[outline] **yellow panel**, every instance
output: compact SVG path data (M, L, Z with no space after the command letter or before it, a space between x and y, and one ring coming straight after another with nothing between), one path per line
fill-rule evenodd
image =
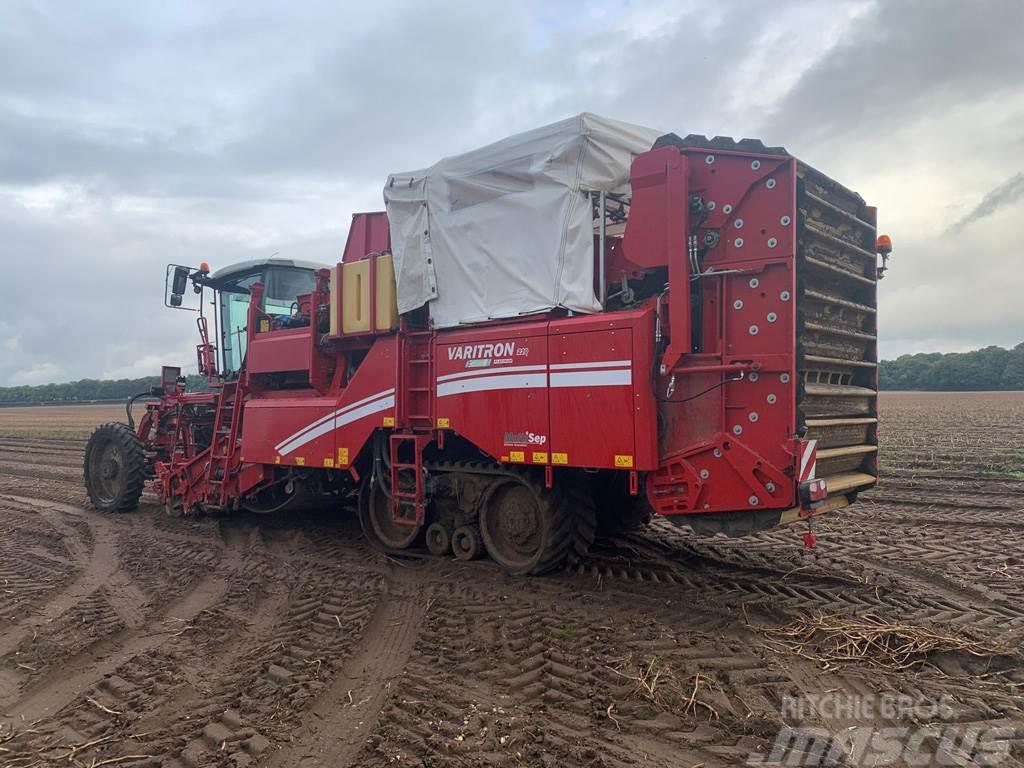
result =
M614 465L617 467L629 468L634 466L634 457L631 455L615 455L614 460Z
M339 310L340 298L338 294L339 276L343 265L339 264L331 268L330 277L330 328L329 332L330 336L338 336L341 332L339 325Z
M509 456L509 462L525 462L525 451L510 451Z
M386 254L377 258L377 276L376 281L377 297L376 314L377 312L376 324L378 330L393 329L397 328L399 324L399 315L397 305L396 282L392 255Z
M553 452L551 458L553 464L568 465L568 458L567 453L561 452Z
M437 428L441 429L445 429L450 428L450 418L437 418Z
M338 455L337 462L338 466L347 466L349 463L349 449L346 447L339 447L338 450Z
M342 334L368 333L370 329L370 259L364 259L340 265L341 286ZM376 331L383 331L398 328L399 322L393 256L386 254L376 258L376 289L377 293L376 316ZM336 305L337 299L336 278L332 282L332 305ZM336 316L336 311L332 310L332 317Z
M395 418L390 416L385 416L387 417L383 417L383 427L395 427Z
M366 333L370 331L369 303L369 259L342 264L342 289L343 333L347 334Z
M548 459L548 454L545 452L532 452L532 462L539 464L546 464Z

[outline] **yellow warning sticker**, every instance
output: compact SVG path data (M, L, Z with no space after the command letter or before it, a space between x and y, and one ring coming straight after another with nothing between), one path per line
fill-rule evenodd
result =
M509 456L507 455L501 455L500 457L500 461L503 462L508 462L509 460Z
M327 457L323 459L323 466L329 468L334 468L334 462L333 458Z
M279 465L280 463L281 465L281 456L279 455L275 455L275 459L274 463Z
M450 418L437 418L437 428L442 429L450 428Z
M339 447L337 453L337 466L347 466L349 463L349 449L346 447Z
M546 464L548 459L548 454L545 452L532 452L532 459L533 463L542 464Z
M384 416L383 419L383 427L395 427L395 418L392 416Z
M305 457L295 457L295 461L298 466L305 466Z
M509 456L509 462L525 462L525 451L510 451Z
M631 455L615 455L614 460L614 464L616 467L629 468L633 467L634 461L634 457Z
M553 452L551 455L551 464L566 465L568 464L568 458L567 453L561 452Z

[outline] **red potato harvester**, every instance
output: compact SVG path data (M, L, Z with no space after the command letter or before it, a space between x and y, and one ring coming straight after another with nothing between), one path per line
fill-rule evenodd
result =
M303 502L357 495L360 522L368 538L387 551L421 548L470 560L485 553L513 574L539 574L584 554L598 531L641 527L656 514L701 533L737 535L804 520L813 547L812 517L847 506L877 481L877 387L876 286L892 249L888 237L876 238L876 213L858 195L780 149L749 140L664 135L585 114L409 174L393 174L385 187L386 212L354 214L341 263L332 268L285 259L251 261L210 272L209 267L168 266L167 305L198 310L197 366L209 389L186 393L180 367L165 367L139 420L98 426L85 451L85 482L92 504L102 511L134 510L148 480L170 514L282 511Z

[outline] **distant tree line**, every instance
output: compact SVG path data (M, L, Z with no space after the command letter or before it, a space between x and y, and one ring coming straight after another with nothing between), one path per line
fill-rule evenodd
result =
M123 401L133 395L146 391L152 386L159 384L159 377L152 376L133 379L103 380L87 379L64 383L27 386L0 387L0 405L25 405L92 402L97 401ZM198 376L188 376L187 390L192 391L199 391L206 388L206 379Z
M993 346L964 353L922 353L901 356L894 360L882 361L879 374L880 386L883 390L922 390L945 391L994 390L1024 390L1024 342L1011 349Z

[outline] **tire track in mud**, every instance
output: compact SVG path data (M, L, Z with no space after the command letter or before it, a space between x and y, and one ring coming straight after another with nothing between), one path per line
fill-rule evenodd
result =
M725 643L694 629L718 626L718 617L687 607L683 614L656 598L640 599L644 614L628 609L614 592L573 595L571 589L556 590L549 584L528 590L500 576L440 584L422 632L390 703L385 707L369 745L359 757L358 765L580 765L609 766L634 763L642 755L645 766L736 765L762 742L756 735L775 689L792 685L792 680L778 669L765 670L765 661L742 646L742 630ZM721 715L721 722L635 697L636 682L629 677L651 662L686 681L699 672L709 674L709 695L700 697ZM747 724L735 729L734 718Z
M4 708L4 717L9 727L51 716L78 697L96 681L114 672L118 667L134 657L153 651L163 644L174 630L168 629L167 622L188 622L203 610L214 604L225 594L227 585L223 578L211 576L204 579L188 594L172 602L162 614L136 630L126 630L87 649L64 661L54 674L23 691L16 702Z
M295 741L269 761L268 765L277 768L327 766L332 768L360 764L354 761L375 725L392 683L402 672L418 636L422 619L429 607L430 599L419 587L415 574L401 568L385 581L380 599L354 650L342 663L341 669L309 710Z
M57 531L81 571L68 585L49 595L43 607L5 631L0 632L0 658L15 649L25 638L58 619L63 614L91 595L101 591L106 601L128 628L137 628L144 622L146 599L121 570L117 553L117 530L103 518L87 515L80 508L0 493L0 502L13 503L36 514ZM79 532L61 518L65 514L87 521L91 537L91 546L83 540Z

